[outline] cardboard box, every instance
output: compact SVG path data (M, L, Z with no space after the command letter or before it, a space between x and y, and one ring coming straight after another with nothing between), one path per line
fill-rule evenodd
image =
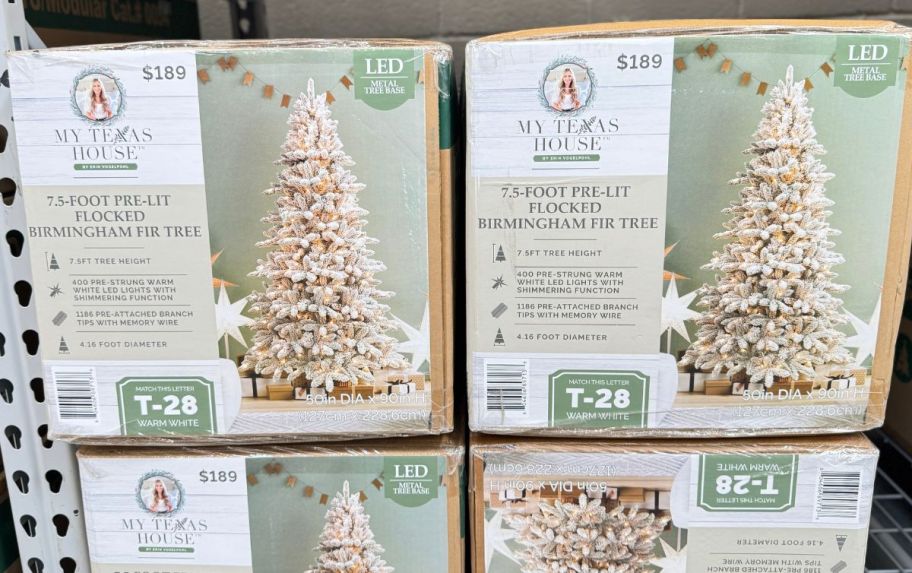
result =
M712 571L740 560L746 568L762 546L765 567L788 567L796 545L815 548L815 556L829 568L842 561L848 571L863 571L879 451L862 435L718 440L597 441L578 439L514 438L470 435L471 570L480 573L513 573L550 570L610 570L619 560L582 557L593 553L565 551L557 544L535 539L538 531L560 540L563 526L568 533L611 539L610 533L633 528L637 534L639 555L624 564L649 564L673 571ZM545 483L539 504L517 508L490 503L504 490L518 487L535 488ZM576 497L544 495L555 485L561 490L576 490ZM623 546L613 546L603 553L627 560ZM585 493L619 489L618 500ZM585 503L588 515L576 521L573 516ZM846 498L846 491L858 492ZM534 527L546 521L548 527Z
M912 149L912 91L906 66L910 29L889 22L703 20L612 23L510 32L470 41L466 58L467 145L466 246L470 427L485 433L609 437L668 437L793 434L866 430L882 424L901 304L895 293L904 289L910 249L912 165L904 159ZM724 373L733 370L769 390L775 378L815 379L818 371L856 367L866 370L855 385L838 392L798 382L800 392L764 392ZM879 45L882 59L865 61L861 45ZM858 64L876 74L851 74Z
M388 566L403 572L435 571L458 573L464 571L464 545L461 520L463 508L463 445L451 437L421 437L389 444L370 442L300 446L209 448L81 448L79 455L92 572L118 568L193 568L215 571L248 570L304 571L333 559L320 537L337 535L348 519L347 537L365 542L364 554L380 555ZM378 546L368 550L370 533ZM349 566L358 569L359 561L355 557Z
M39 330L54 343L42 344L53 438L88 443L175 441L179 443L301 441L438 433L452 429L452 119L451 48L438 42L405 40L349 41L297 41L144 43L16 53L11 69L23 194L26 203ZM346 402L321 399L318 392L304 392L301 400L260 400L267 379L313 389L370 381L390 368L429 381L425 390L394 401L359 392Z

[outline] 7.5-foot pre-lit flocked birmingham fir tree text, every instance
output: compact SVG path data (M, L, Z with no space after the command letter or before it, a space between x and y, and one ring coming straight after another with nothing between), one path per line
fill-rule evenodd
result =
M384 550L375 540L369 524L370 518L365 511L358 494L351 494L349 487L349 481L345 481L341 492L336 494L325 517L325 525L320 537L319 552L316 565L305 573L393 573L394 568L389 566L381 557Z
M741 185L740 198L723 212L732 216L717 238L729 240L721 252L716 252L706 268L718 271L717 284L701 287L699 305L705 309L699 319L697 339L687 351L682 362L703 369L745 375L749 382L771 386L777 378L796 379L803 375L813 377L818 366L843 366L851 361L850 353L844 348L845 336L837 327L846 321L840 310L843 302L835 296L848 288L835 282L833 267L845 261L835 250L831 237L840 233L827 222L833 202L825 196L824 183L833 177L817 157L826 152L817 141L810 108L802 84L794 81L791 65L784 81L780 81L763 107L763 116L747 153L753 155L743 172L731 184Z
M409 367L407 362L396 350L397 340L386 332L398 328L389 315L389 307L379 301L394 294L380 290L376 273L385 270L383 263L373 258L369 246L378 242L364 233L366 211L358 205L357 195L364 187L348 169L355 162L345 153L324 94L316 95L310 79L307 93L298 97L288 121L290 127L278 164L284 166L275 184L264 192L276 196L276 209L263 219L270 226L258 246L271 249L251 275L264 278L264 291L251 294L251 311L256 314L254 342L241 365L264 375L288 379L292 384L332 390L335 384L348 385L373 381L373 373L384 368L398 369Z

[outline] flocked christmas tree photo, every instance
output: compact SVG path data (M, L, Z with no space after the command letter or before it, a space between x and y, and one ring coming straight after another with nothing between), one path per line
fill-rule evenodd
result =
M278 164L283 167L275 183L264 193L276 196L275 209L262 220L269 225L259 246L270 250L251 275L264 279L264 290L251 294L251 310L255 316L253 343L245 357L242 367L301 387L326 389L371 383L379 370L408 368L408 362L397 351L397 340L388 332L399 328L383 301L395 293L381 290L377 275L387 267L373 256L372 245L378 242L365 233L367 211L358 206L358 194L365 188L348 168L355 164L343 148L324 93L316 95L312 79L305 94L300 95L288 120L289 129Z
M730 217L716 238L728 241L704 268L716 271L716 284L705 284L698 290L700 309L697 337L687 351L681 363L770 388L776 381L815 377L816 369L850 364L853 358L845 347L846 339L839 327L846 322L839 295L848 288L838 283L835 268L845 261L835 249L833 237L840 233L827 222L833 202L826 195L825 183L833 177L819 159L826 151L816 139L811 110L802 82L795 82L791 65L784 80L774 87L762 110L763 115L747 153L752 156L742 173L730 183L740 186L739 198L722 212Z
M395 569L387 564L381 556L384 551L383 547L375 541L373 532L370 527L370 518L361 502L357 493L351 494L348 481L344 481L342 492L336 494L325 516L325 525L321 534L316 565L305 573L393 573Z
M646 573L655 570L651 563L656 559L656 542L670 521L670 517L630 507L618 506L608 510L599 499L590 499L582 493L577 501L540 502L537 511L530 514L517 513L505 516L508 523L516 532L515 540L523 549L518 553L523 573L567 572Z

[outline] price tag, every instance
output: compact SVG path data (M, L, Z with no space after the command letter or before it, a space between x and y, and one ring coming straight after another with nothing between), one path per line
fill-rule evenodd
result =
M782 512L794 507L798 468L798 457L793 455L705 455L700 457L698 485L698 506L709 512Z
M215 414L214 382L198 377L134 377L124 379L117 383L118 410L120 415L121 429L124 435L147 435L154 436L179 434L184 435L213 434L218 431Z
M181 65L145 65L142 71L143 79L147 81L158 81L181 80L187 78L187 70L185 66Z
M549 415L551 427L596 428L646 427L650 377L640 371L574 370L560 370L549 376Z
M660 69L665 61L661 53L623 53L617 56L617 69L622 71L629 70Z
M221 469L217 470L213 469L204 469L199 471L198 475L200 483L233 483L237 482L239 474L234 470L227 470Z

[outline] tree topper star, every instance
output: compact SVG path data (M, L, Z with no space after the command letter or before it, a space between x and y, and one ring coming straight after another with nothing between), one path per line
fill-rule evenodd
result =
M247 303L247 299L243 298L233 303L229 299L225 286L223 284L220 288L218 300L215 306L217 331L219 339L229 336L240 342L246 349L247 345L245 338L238 327L247 326L254 323L252 319L243 315L242 312Z
M856 334L846 339L845 346L851 348L857 349L855 355L855 364L860 367L869 356L873 359L876 350L876 346L881 308L882 294L878 299L869 321L865 322L847 310L844 310L844 314L854 329Z
M430 347L429 305L426 304L423 315L420 327L416 329L399 318L394 316L394 320L401 330L405 333L407 340L399 343L397 347L398 352L412 355L411 362L412 367L416 372L428 360Z
M511 528L503 526L503 511L495 511L491 519L487 521L485 528L485 570L491 571L491 562L495 552L499 553L519 565L518 559L513 555L513 551L507 546L507 542L516 538L516 531Z
M660 334L672 329L683 337L686 341L690 342L690 338L684 322L698 318L701 315L697 312L688 308L693 301L697 294L696 290L689 293L683 296L678 295L675 278L671 277L669 285L661 304L661 330Z
M660 538L660 542L663 550L663 557L657 557L652 560L651 564L660 568L662 573L686 573L687 567L687 555L686 546L681 548L680 550L676 550L669 544L665 540Z

